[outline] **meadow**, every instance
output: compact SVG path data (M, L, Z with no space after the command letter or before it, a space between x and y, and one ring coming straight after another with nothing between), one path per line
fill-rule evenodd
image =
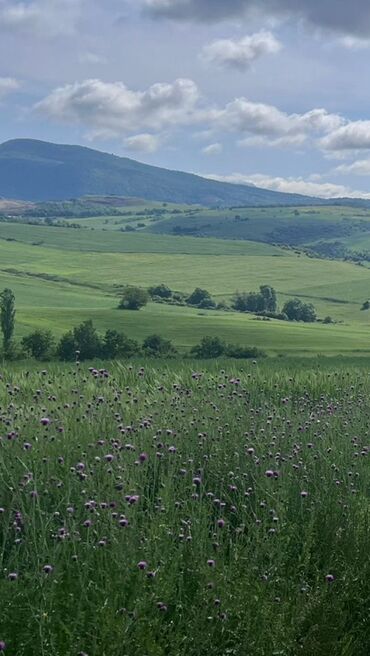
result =
M365 353L369 350L368 331L368 312L361 311L362 303L370 297L370 270L354 263L309 256L300 249L287 248L260 241L150 234L145 229L137 232L121 232L113 222L110 230L103 227L110 217L80 219L81 229L0 221L0 288L10 287L16 295L17 311L16 337L20 338L35 328L50 328L57 337L85 319L92 318L100 332L111 327L141 340L154 332L173 340L180 351L191 347L207 334L221 336L231 343L255 345L272 354ZM320 318L330 315L336 323L327 326L322 324L306 325L274 321L259 322L251 315L149 304L141 313L117 311L120 292L125 284L146 287L163 282L175 290L190 294L195 287L207 288L217 302L230 301L234 292L257 290L261 284L271 285L276 289L280 306L289 298L296 297L314 304ZM321 221L337 221L339 208L326 208ZM287 220L287 211L295 221L294 210L276 208L275 212ZM273 210L249 209L249 213L255 213L255 221L263 221L263 212ZM200 211L193 209L188 212L195 216ZM91 220L95 222L95 228L88 227ZM179 216L184 217L186 213L181 208Z
M201 656L209 654L216 656L297 656L366 656L369 652L370 571L368 552L370 529L368 495L370 476L368 360L317 360L303 361L271 359L260 364L194 363L134 361L130 364L114 363L106 369L78 366L17 364L1 370L0 393L1 438L0 443L0 648L8 656Z

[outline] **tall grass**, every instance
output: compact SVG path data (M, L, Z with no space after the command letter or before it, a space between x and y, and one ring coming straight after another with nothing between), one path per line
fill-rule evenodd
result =
M328 363L316 364L264 365L203 365L197 373L187 363L146 364L142 370L137 362L130 366L114 364L108 372L50 364L46 371L3 370L0 385L0 638L6 645L6 656L78 656L225 656L366 655L370 653L368 622L370 607L369 513L370 467L370 384L366 368Z

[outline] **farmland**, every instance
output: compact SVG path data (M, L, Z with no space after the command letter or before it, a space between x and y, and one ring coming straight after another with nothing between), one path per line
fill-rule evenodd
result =
M232 343L256 345L271 354L308 354L365 353L369 351L368 330L368 313L361 311L362 304L370 295L370 272L366 266L359 266L354 263L315 257L298 248L288 248L263 241L224 239L212 237L176 236L172 234L152 234L147 231L158 225L157 206L132 206L135 217L139 207L149 220L150 226L133 232L121 232L117 216L79 219L80 229L42 224L34 225L14 221L0 222L0 288L10 287L16 295L17 311L16 337L21 337L35 328L51 329L57 337L81 321L92 318L99 331L113 328L133 337L142 339L155 332L173 340L181 352L188 349L206 335L221 336ZM288 298L299 297L305 302L312 302L321 318L330 315L336 323L331 325L314 324L308 325L275 321L257 321L253 315L151 304L139 312L119 312L116 308L123 285L137 285L145 288L163 282L178 291L189 293L197 286L208 289L217 302L229 302L234 292L257 290L261 284L274 285L280 307ZM338 223L338 215L344 208L325 208L319 216L322 223ZM279 216L286 222L297 219L294 208L275 209L277 226L281 228ZM255 215L255 222L264 222L263 215L267 210L262 208L247 211ZM177 217L186 215L184 207L179 206ZM367 211L355 209L365 216Z

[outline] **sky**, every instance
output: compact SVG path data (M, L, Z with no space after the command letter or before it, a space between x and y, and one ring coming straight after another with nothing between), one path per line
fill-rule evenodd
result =
M233 182L252 184L270 189L328 197L349 196L370 197L370 0L169 0L0 0L0 142L16 138L32 138L68 144L79 144L152 164Z

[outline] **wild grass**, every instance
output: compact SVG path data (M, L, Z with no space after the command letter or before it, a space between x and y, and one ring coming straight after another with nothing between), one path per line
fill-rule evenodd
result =
M113 364L107 372L73 366L49 365L42 372L36 366L3 369L0 387L1 425L0 458L0 641L6 642L6 654L57 656L202 656L247 655L364 656L369 653L370 569L368 550L370 532L368 495L370 482L368 434L370 419L368 364L325 360L308 363L274 360L255 365L173 363L153 366L149 361Z

